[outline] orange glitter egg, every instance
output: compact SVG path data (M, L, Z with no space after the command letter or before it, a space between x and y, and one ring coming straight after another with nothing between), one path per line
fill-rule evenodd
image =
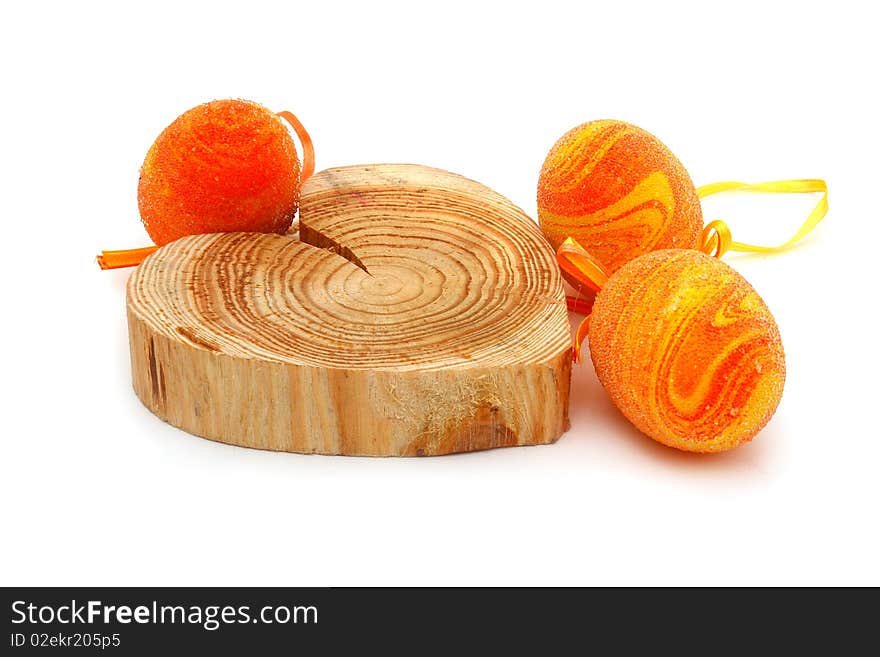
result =
M654 136L638 127L621 121L601 120L583 124L571 130L558 140L549 153L540 172L537 197L539 220L542 230L555 250L569 235L579 241L611 273L634 258L653 250L672 248L697 249L703 224L701 206L694 186L686 170L670 150Z
M641 431L658 442L683 450L695 452L718 452L734 448L752 439L768 422L780 402L785 378L785 357L777 325L767 306L745 279L725 263L695 250L660 250L633 260L613 274L598 294L590 317L589 346L597 376L617 407Z
M286 126L276 114L257 103L241 100L216 100L186 111L163 131L149 150L142 167L138 188L138 201L141 218L151 238L160 246L187 235L205 233L241 231L283 233L290 227L298 206L301 170L294 141Z

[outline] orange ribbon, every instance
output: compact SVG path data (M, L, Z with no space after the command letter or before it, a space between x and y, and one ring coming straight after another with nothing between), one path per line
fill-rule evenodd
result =
M571 237L567 237L557 250L556 255L558 264L563 272L583 286L594 293L598 293L607 281L608 275L603 266L594 258L584 248L578 241ZM581 359L581 346L588 333L593 300L589 298L566 296L567 307L573 311L586 316L578 326L573 343L573 361L579 363Z
M102 270L130 267L139 265L144 259L159 248L157 245L132 249L103 251L95 258ZM303 152L303 162L300 180L302 184L314 173L315 165L313 142L305 128L295 115L288 111L281 111L276 114L288 122L296 133L300 140Z

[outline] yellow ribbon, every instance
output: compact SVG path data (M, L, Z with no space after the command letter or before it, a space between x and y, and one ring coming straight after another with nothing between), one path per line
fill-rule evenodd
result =
M826 215L828 208L828 193L826 181L818 179L800 179L773 181L753 184L731 181L712 183L699 187L696 192L701 199L714 194L730 191L739 191L759 193L822 193L819 201L795 234L788 241L776 246L762 246L732 240L729 227L722 221L717 220L707 224L701 237L701 250L719 258L727 251L765 253L775 253L788 249L812 231Z
M700 250L714 257L720 257L729 250L739 252L774 253L788 249L812 231L825 216L828 209L827 182L817 179L775 181L753 184L730 181L709 184L696 189L700 199L713 194L729 191L741 191L761 193L822 193L821 198L799 229L788 241L776 246L763 246L734 241L729 228L724 221L715 220L707 224L702 231L699 246ZM563 272L590 292L598 293L607 281L608 275L603 267L581 244L571 237L567 237L559 247L556 254L558 264ZM594 297L580 297L566 296L568 310L585 315L575 334L572 351L573 359L576 363L581 361L581 346L589 331L589 325Z

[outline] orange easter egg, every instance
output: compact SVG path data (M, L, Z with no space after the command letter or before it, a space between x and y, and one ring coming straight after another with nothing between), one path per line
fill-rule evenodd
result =
M653 250L675 248L697 248L703 224L700 202L690 176L675 155L656 137L636 126L617 120L600 120L583 124L571 130L558 140L549 153L540 172L537 197L539 221L543 232L553 247L557 249L567 236L575 237L611 273L632 259Z
M205 233L238 231L284 233L290 226L298 207L301 169L294 141L287 127L275 113L257 103L241 100L216 100L188 110L165 129L150 148L142 167L138 188L138 201L141 217L149 235L160 246L187 235Z
M691 452L718 452L734 448L752 439L768 422L780 402L785 378L785 357L778 328L766 304L744 278L723 262L695 250L660 250L632 260L612 275L598 294L590 317L589 347L597 375L616 406L641 432L666 445Z

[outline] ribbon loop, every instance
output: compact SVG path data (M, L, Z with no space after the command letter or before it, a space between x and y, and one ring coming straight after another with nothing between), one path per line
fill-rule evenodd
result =
M727 181L708 184L697 188L697 194L701 199L714 194L730 191L737 191L759 193L821 193L820 199L796 233L784 243L774 246L764 246L729 240L729 250L739 252L775 253L788 249L802 239L814 229L828 212L828 194L827 183L820 179L793 179L789 180L771 181L753 184L734 181ZM720 249L724 240L722 232L726 229L729 239L729 229L719 227L723 222L713 221L704 228L701 247L709 254L719 257L728 249ZM716 231L717 239L712 233L711 227ZM707 251L707 241L711 241L710 247Z
M608 276L604 268L599 261L589 254L583 246L572 237L567 237L557 250L557 261L562 271L581 284L594 292L598 292L606 283Z
M294 114L285 110L277 113L277 115L287 121L293 128L300 140L303 151L303 160L301 174L301 183L303 183L314 173L315 167L315 160L313 143L310 136L303 125Z
M732 244L732 238L730 230L726 223L720 220L714 220L705 226L702 232L700 240L701 246L701 250L711 256L718 258L722 257L730 248Z
M599 291L607 281L608 275L604 268L581 244L571 237L567 237L557 250L556 257L561 270L571 280L595 293ZM586 315L577 329L573 340L572 353L574 362L579 363L581 359L581 346L589 331L589 321L594 299L579 297L566 296L568 310Z

